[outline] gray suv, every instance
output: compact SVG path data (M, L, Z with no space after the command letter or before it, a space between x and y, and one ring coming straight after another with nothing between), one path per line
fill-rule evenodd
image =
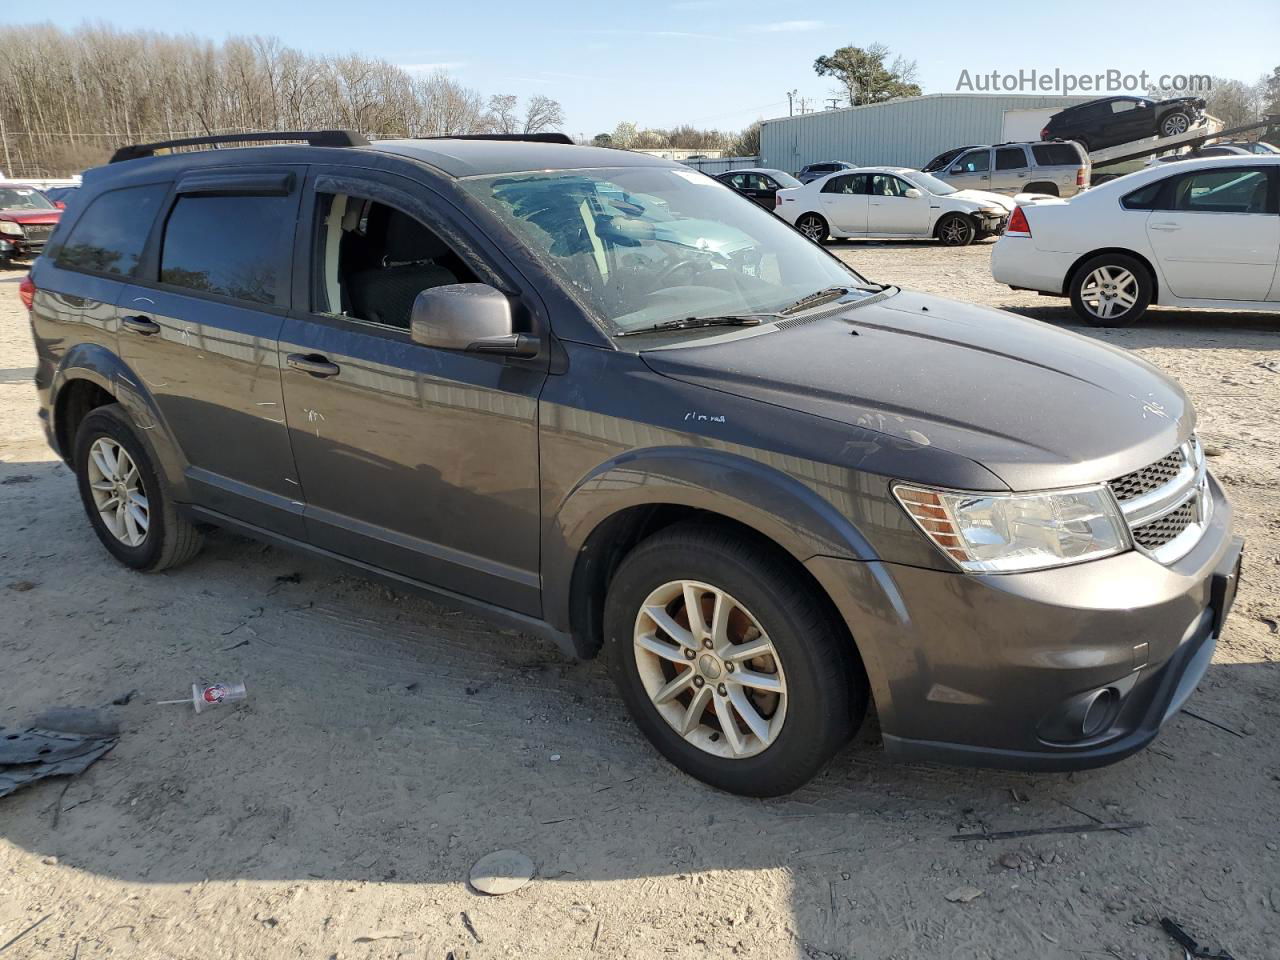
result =
M1032 769L1071 769L1113 762L1145 746L1191 693L1208 665L1233 597L1241 552L1223 490L1204 466L1191 404L1178 386L1132 354L1023 318L870 282L733 189L680 165L629 152L519 139L364 140L341 132L262 135L296 143L151 155L202 141L130 147L84 177L82 196L23 286L37 348L39 412L50 442L74 471L89 522L108 552L127 566L153 572L193 559L211 525L320 554L552 640L573 656L605 655L625 705L656 748L695 778L740 794L775 795L803 785L850 738L873 702L887 752L900 757Z
M958 189L976 189L1010 195L1026 192L1068 197L1084 189L1090 182L1091 165L1087 155L1077 144L1066 141L1045 141L1030 143L1007 143L956 148L934 158L921 170L933 174Z

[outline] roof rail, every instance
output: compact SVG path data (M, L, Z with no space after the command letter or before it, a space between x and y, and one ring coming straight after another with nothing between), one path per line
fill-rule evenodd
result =
M566 134L559 132L510 134L476 134L433 136L414 138L423 140L444 139L471 140L516 141L574 145L574 141Z
M365 146L369 143L361 134L347 130L322 130L318 131L287 131L228 134L170 140L150 143L126 145L116 150L109 162L114 163L152 156L159 150L177 147L288 141L303 141L312 146L335 147Z

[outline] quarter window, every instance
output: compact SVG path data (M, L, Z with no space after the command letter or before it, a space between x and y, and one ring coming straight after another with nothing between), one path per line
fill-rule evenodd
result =
M1082 165L1083 159L1077 151L1077 148L1070 144L1064 143L1060 144L1037 144L1032 147L1032 151L1037 164L1041 166L1063 166Z
M76 223L67 239L55 255L55 264L63 269L128 276L134 276L158 210L168 189L166 184L153 184L108 192L95 198Z
M1126 209L1133 210L1151 210L1158 209L1162 191L1168 181L1160 180L1149 184L1124 196L1121 201L1121 205Z
M160 282L259 304L275 304L286 285L288 254L294 226L296 198L288 196L180 196L168 218L163 239L160 266Z

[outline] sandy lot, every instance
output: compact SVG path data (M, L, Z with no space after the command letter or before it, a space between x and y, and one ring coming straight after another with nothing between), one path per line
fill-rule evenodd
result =
M1150 750L1117 766L1086 773L1036 776L889 763L870 724L815 783L782 801L749 801L713 792L673 771L633 730L599 663L570 663L532 640L369 583L329 564L219 534L193 564L159 576L134 575L110 561L83 519L71 476L44 445L34 418L33 353L13 271L0 273L0 725L14 726L50 704L103 705L134 687L142 693L126 706L106 708L124 727L120 746L79 778L44 782L0 801L0 951L5 959L122 957L486 958L490 957L1009 958L1181 958L1156 923L1165 914L1242 960L1280 957L1280 488L1280 321L1253 316L1158 310L1136 330L1095 334L1134 350L1180 379L1197 402L1215 470L1232 495L1249 551L1236 609L1191 710L1173 721ZM988 245L957 251L908 244L834 247L869 276L1071 325L1065 305L997 287L987 273ZM537 879L509 897L485 898L465 886L471 863L503 847L524 851L537 864ZM1143 830L964 844L947 840L956 830L1010 830L1091 820L1143 820ZM180 695L199 677L247 680L249 703L202 715L150 702ZM983 892L969 903L950 903L945 895L967 885Z

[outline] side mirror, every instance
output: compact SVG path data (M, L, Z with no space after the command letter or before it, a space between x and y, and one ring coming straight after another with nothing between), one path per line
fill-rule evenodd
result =
M963 167L959 166L955 166L950 169L950 174L954 175L958 175L964 173Z
M919 198L923 195L920 189L912 187L907 189L904 195L908 198L915 199Z
M515 332L511 303L507 296L488 284L478 283L465 283L439 286L421 291L415 299L411 314L411 337L414 342L439 349L499 354L520 357L533 357L538 353L540 345L536 337Z

